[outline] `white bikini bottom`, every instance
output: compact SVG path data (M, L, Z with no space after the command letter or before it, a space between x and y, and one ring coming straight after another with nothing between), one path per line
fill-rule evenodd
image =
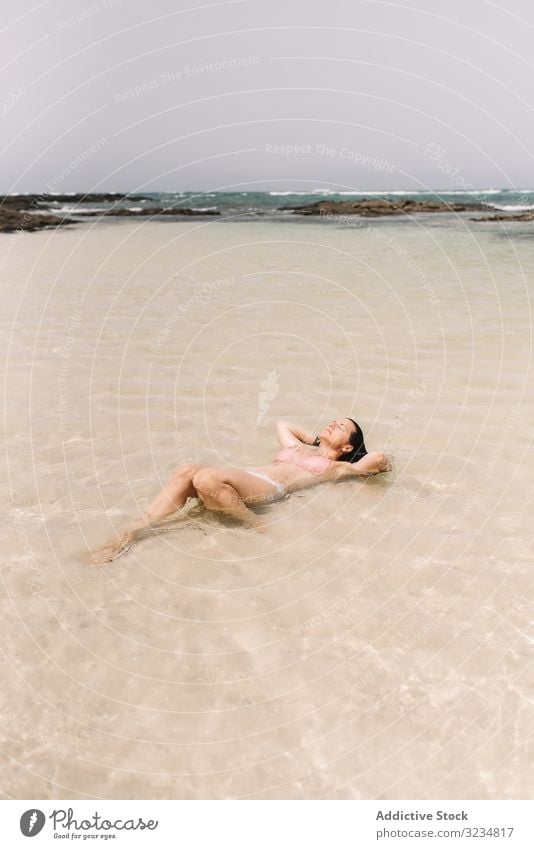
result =
M266 481L276 488L275 497L281 497L285 495L285 489L283 484L279 482L274 480L267 475L256 471L246 470L248 474L250 474L260 478Z

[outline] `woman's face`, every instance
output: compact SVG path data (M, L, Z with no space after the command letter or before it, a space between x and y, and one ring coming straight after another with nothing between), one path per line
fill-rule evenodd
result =
M320 437L321 441L327 443L329 447L337 450L340 454L349 449L353 450L349 440L356 428L350 419L344 418L332 420L321 432Z

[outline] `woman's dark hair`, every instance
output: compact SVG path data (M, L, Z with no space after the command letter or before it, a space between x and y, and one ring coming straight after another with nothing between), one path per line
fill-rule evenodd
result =
M358 423L351 418L347 417L355 426L355 431L350 434L349 441L353 448L352 452L346 452L336 459L338 462L343 461L353 463L358 461L368 453L364 443L364 439L363 432Z

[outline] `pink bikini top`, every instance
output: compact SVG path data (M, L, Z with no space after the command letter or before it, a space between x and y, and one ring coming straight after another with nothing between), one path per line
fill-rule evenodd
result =
M316 475L324 473L331 463L331 460L321 455L312 456L310 455L299 455L296 453L300 446L282 448L277 455L276 462L290 462L303 468Z

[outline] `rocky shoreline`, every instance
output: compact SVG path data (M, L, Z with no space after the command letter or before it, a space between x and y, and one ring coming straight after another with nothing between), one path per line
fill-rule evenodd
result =
M287 207L293 214L326 217L332 217L350 215L358 215L364 217L373 217L415 213L444 212L484 211L488 208L483 203L467 203L404 199L392 200L377 198L366 199L351 201L333 201L325 200L298 207Z
M0 196L0 232L34 231L49 228L78 224L86 218L114 217L119 218L148 218L155 220L178 218L194 218L218 217L222 215L220 211L178 207L173 208L152 206L139 209L124 208L126 203L134 205L151 200L148 196L139 194L131 195L120 193L80 193L76 194L40 194ZM368 218L420 213L487 212L492 209L484 202L451 202L432 200L365 198L360 200L322 200L301 206L286 206L276 210L302 216L313 216L340 221L346 217L353 216ZM475 222L494 221L534 221L534 209L514 214L494 214L468 219ZM81 206L65 215L61 215L56 208L57 203ZM109 208L103 210L84 208L84 204L108 204Z
M0 232L7 233L22 231L32 232L39 230L77 224L89 217L149 217L153 219L161 217L204 217L219 216L221 212L214 210L199 210L180 207L175 208L151 207L135 210L112 206L105 210L95 210L80 208L79 212L75 210L66 215L54 214L54 203L67 203L71 204L127 202L134 204L151 199L143 195L130 195L115 193L81 194L57 195L41 194L0 196Z
M133 202L150 199L147 196L138 194L134 195L130 195L123 193L88 193L66 194L52 194L42 193L40 194L29 194L0 196L0 204L11 204L19 208L38 207L48 207L55 202L76 204L83 203L95 203L131 200Z
M509 214L504 215L500 214L478 218L471 218L468 220L477 221L534 221L534 210L528 210L523 213Z
M139 210L132 210L120 208L103 211L84 211L83 218L92 217L108 216L119 217L150 217L163 216L178 217L176 216L192 217L220 216L221 212L214 210L198 210L190 208L169 208L152 207Z
M392 200L376 198L351 201L333 201L325 200L298 207L285 207L294 214L340 220L347 216L358 216L368 218L418 213L483 212L488 211L489 207L484 202L474 202L470 203L404 199ZM522 213L511 214L496 214L468 219L475 222L498 221L534 221L534 210L528 210Z

